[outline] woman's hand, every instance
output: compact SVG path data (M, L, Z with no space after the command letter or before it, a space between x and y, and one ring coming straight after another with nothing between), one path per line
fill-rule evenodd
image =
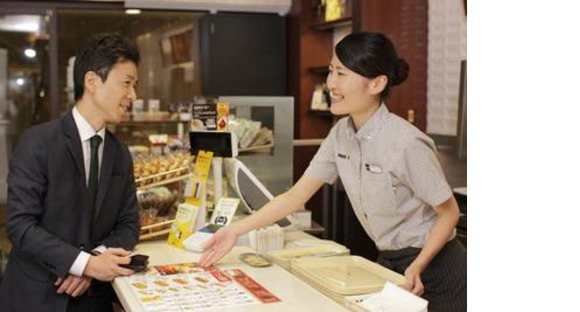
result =
M204 244L204 252L200 260L200 266L207 267L212 265L219 260L229 252L235 244L237 240L238 236L229 226L220 229L215 233L209 241Z
M405 270L405 277L408 283L403 287L409 291L416 295L421 296L424 292L424 286L421 280L420 275L422 271L419 266L413 263Z

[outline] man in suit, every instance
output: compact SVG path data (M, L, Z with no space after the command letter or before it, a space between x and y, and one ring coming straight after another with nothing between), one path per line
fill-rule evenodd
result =
M6 232L13 245L0 291L0 311L112 311L113 292L109 282L117 276L129 275L133 272L118 265L130 263L128 256L138 240L139 220L131 156L126 146L105 129L106 123L119 123L135 98L139 52L134 44L117 35L99 34L87 39L77 54L74 67L75 107L60 119L35 126L23 133L11 160L9 171Z

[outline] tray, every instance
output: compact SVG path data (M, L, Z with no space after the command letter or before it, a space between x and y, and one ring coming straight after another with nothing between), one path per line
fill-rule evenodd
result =
M347 255L349 254L349 249L340 245L325 245L302 247L289 248L268 253L265 256L270 260L287 270L291 270L291 264L293 260L315 257L323 257Z
M337 257L299 259L292 261L292 272L300 275L305 278L310 280L321 288L342 296L349 295L365 294L380 291L387 280L397 285L402 285L406 283L406 279L402 275L381 266L364 258L357 256L339 256Z

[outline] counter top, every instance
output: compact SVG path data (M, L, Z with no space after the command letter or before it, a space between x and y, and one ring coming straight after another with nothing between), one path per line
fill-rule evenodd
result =
M324 312L347 311L344 307L324 295L279 266L274 265L264 268L255 268L247 265L238 260L238 254L246 252L253 252L251 248L243 246L236 246L221 260L215 266L219 269L226 269L239 268L279 298L282 302L243 306L211 311L275 311L279 312L286 311L311 311ZM166 240L160 240L141 243L136 247L135 253L150 255L149 265L171 264L191 262L197 262L201 256L201 254L183 250L167 244ZM112 284L125 310L130 311L142 311L140 304L132 294L127 277L117 277ZM300 231L285 233L285 241L289 242L298 239L308 238L317 239L312 236Z

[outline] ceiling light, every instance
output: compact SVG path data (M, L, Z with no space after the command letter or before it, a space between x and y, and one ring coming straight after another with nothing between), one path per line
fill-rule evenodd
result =
M125 12L126 14L133 15L141 14L141 10L139 9L126 9Z
M22 78L17 78L16 80L16 84L20 86L22 86L24 83L24 79Z
M37 32L40 30L41 18L43 18L39 15L5 15L0 17L0 30L4 31L13 32L26 32L28 33L33 32Z
M29 58L34 58L36 55L36 51L34 49L28 48L26 50L25 48L24 54Z

